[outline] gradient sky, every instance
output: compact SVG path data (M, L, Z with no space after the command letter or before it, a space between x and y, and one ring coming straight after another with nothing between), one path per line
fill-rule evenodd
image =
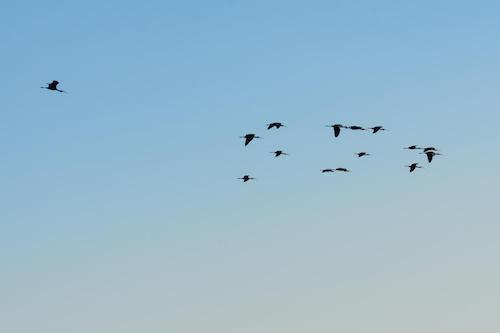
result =
M0 7L0 26L2 32L0 122L0 332L5 333L161 333L292 333L309 332L390 333L499 333L500 281L499 155L500 93L500 1L410 1L108 1L19 1L4 2ZM343 130L337 139L327 124L383 126L389 130L375 134ZM428 164L424 155L401 148L411 145L438 147L443 155ZM249 132L265 137L244 147L241 137ZM320 169L346 166L352 173L321 174ZM66 94L38 88L55 79ZM267 131L265 124L282 121L288 128ZM415 161L425 167L410 174L405 166ZM276 158L268 152L281 148L291 155ZM358 159L353 153L366 150L374 156ZM258 179L245 183L237 179L247 173Z

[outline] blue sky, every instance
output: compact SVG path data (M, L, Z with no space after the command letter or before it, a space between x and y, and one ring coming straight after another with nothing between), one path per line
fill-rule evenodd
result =
M500 66L499 21L500 2L494 1L278 1L228 1L162 1L12 2L1 5L0 26L3 30L0 139L2 185L0 189L0 313L5 314L0 330L7 333L44 332L258 332L498 332L499 289L498 203L500 186L498 147ZM337 139L327 124L383 126L389 130L375 134L343 130ZM429 165L424 156L401 148L413 145L438 147L442 154ZM38 88L55 79L67 95ZM264 137L244 147L241 137L249 132ZM350 174L322 174L319 169L347 167ZM267 131L265 123L282 121L288 128ZM410 174L405 166L415 161L425 167ZM275 158L269 151L284 149L291 155ZM237 179L247 173L258 179L245 183ZM374 156L357 158L358 151L368 151Z

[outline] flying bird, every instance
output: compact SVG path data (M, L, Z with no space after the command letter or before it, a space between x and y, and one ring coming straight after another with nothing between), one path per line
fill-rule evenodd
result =
M245 175L241 178L239 178L237 179L241 179L245 182L247 182L249 180L254 179L256 178L253 178L248 175Z
M320 171L323 173L328 172L334 172L334 170L332 169L324 169Z
M373 130L373 134L374 134L379 131L381 130L383 131L387 131L386 129L381 126L374 126L376 127L369 128L367 129L371 129Z
M267 130L268 128L268 130L274 127L276 127L278 129L281 127L286 127L286 126L279 122L274 122L276 123L266 124L268 126Z
M282 152L284 151L278 150L274 152L270 152L270 153L274 153L275 155L275 157L277 157L281 155L289 155L289 154Z
M435 151L429 150L431 151L424 152L420 154L426 154L427 156L427 158L429 163L431 162L434 156L439 155L443 156L442 154L438 153L435 152Z
M439 150L433 147L426 147L428 148L423 148L423 152L434 151L439 151Z
M347 126L349 127L344 127L352 130L367 130L359 126Z
M261 138L262 140L262 137L257 136L254 134L246 134L245 136L241 136L240 138L244 138L246 139L245 142L245 146L246 146L255 138Z
M359 152L361 153L356 153L354 154L359 156L357 157L367 156L371 156L371 155L365 152Z
M337 171L348 172L352 172L344 168L336 168Z
M420 148L415 145L407 147L403 148L405 149L409 149L411 150L418 149L422 149L424 148Z
M410 168L409 172L413 172L416 168L424 168L420 166L416 166L418 165L418 163L414 163L405 167L409 167Z
M58 89L57 88L57 84L58 86L59 82L55 80L54 79L52 83L47 83L48 85L48 87L39 87L41 88L45 88L45 89L57 91L66 93L68 92Z
M333 127L334 131L335 138L336 137L338 137L340 133L340 129L344 127L344 126L340 124L336 124L334 125L325 125L328 127Z

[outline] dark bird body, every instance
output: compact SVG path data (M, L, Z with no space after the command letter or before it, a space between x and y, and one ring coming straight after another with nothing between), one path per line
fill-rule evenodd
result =
M433 157L437 155L441 155L442 157L442 154L438 153L434 152L436 151L430 150L421 154L426 154L427 156L428 162L430 163L432 161Z
M414 163L405 167L409 167L410 168L409 172L413 172L416 168L423 168L420 166L418 166L418 163Z
M284 151L278 150L274 152L270 152L275 154L275 157L277 157L281 155L289 155L289 154L282 152Z
M336 171L348 172L352 172L344 168L336 168Z
M39 88L44 88L50 90L62 92L66 93L68 92L58 89L57 88L57 84L58 86L59 82L55 80L54 79L52 83L47 83L48 85L48 87L41 87Z
M374 126L376 127L368 128L373 130L373 134L374 134L381 130L384 131L386 131L386 129L385 129L381 126Z
M357 157L367 156L371 156L371 155L365 152L359 152L361 153L356 153L354 154L359 156Z
M349 127L344 127L352 130L367 130L359 126L347 126Z
M406 147L403 149L408 149L412 150L417 149L423 149L418 147L414 145L412 146Z
M332 169L325 169L321 170L323 172L321 173L330 172L334 172L334 170Z
M333 127L334 131L335 138L336 137L338 137L340 133L341 128L345 127L344 126L340 124L336 124L334 125L325 125L328 127Z
M245 134L247 135L241 137L239 138L243 138L247 139L245 141L245 146L246 146L255 138L260 138L262 137L257 136L254 134Z
M439 150L433 147L426 147L428 148L423 148L423 152L434 151L439 151Z
M241 178L239 178L237 179L241 179L245 182L247 182L249 180L254 179L256 178L253 178L248 175L245 175Z
M278 129L281 127L287 127L281 123L277 122L274 123L269 124L265 124L268 125L268 129L267 127L268 130L274 127L276 127Z

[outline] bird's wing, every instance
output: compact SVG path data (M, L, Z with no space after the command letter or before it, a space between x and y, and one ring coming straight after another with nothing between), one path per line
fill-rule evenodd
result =
M428 152L426 153L428 160L429 164L432 160L434 154L432 152Z
M340 127L335 126L334 129L335 138L336 136L337 138L340 132Z
M254 137L246 137L245 144L245 146L248 145L253 138Z

